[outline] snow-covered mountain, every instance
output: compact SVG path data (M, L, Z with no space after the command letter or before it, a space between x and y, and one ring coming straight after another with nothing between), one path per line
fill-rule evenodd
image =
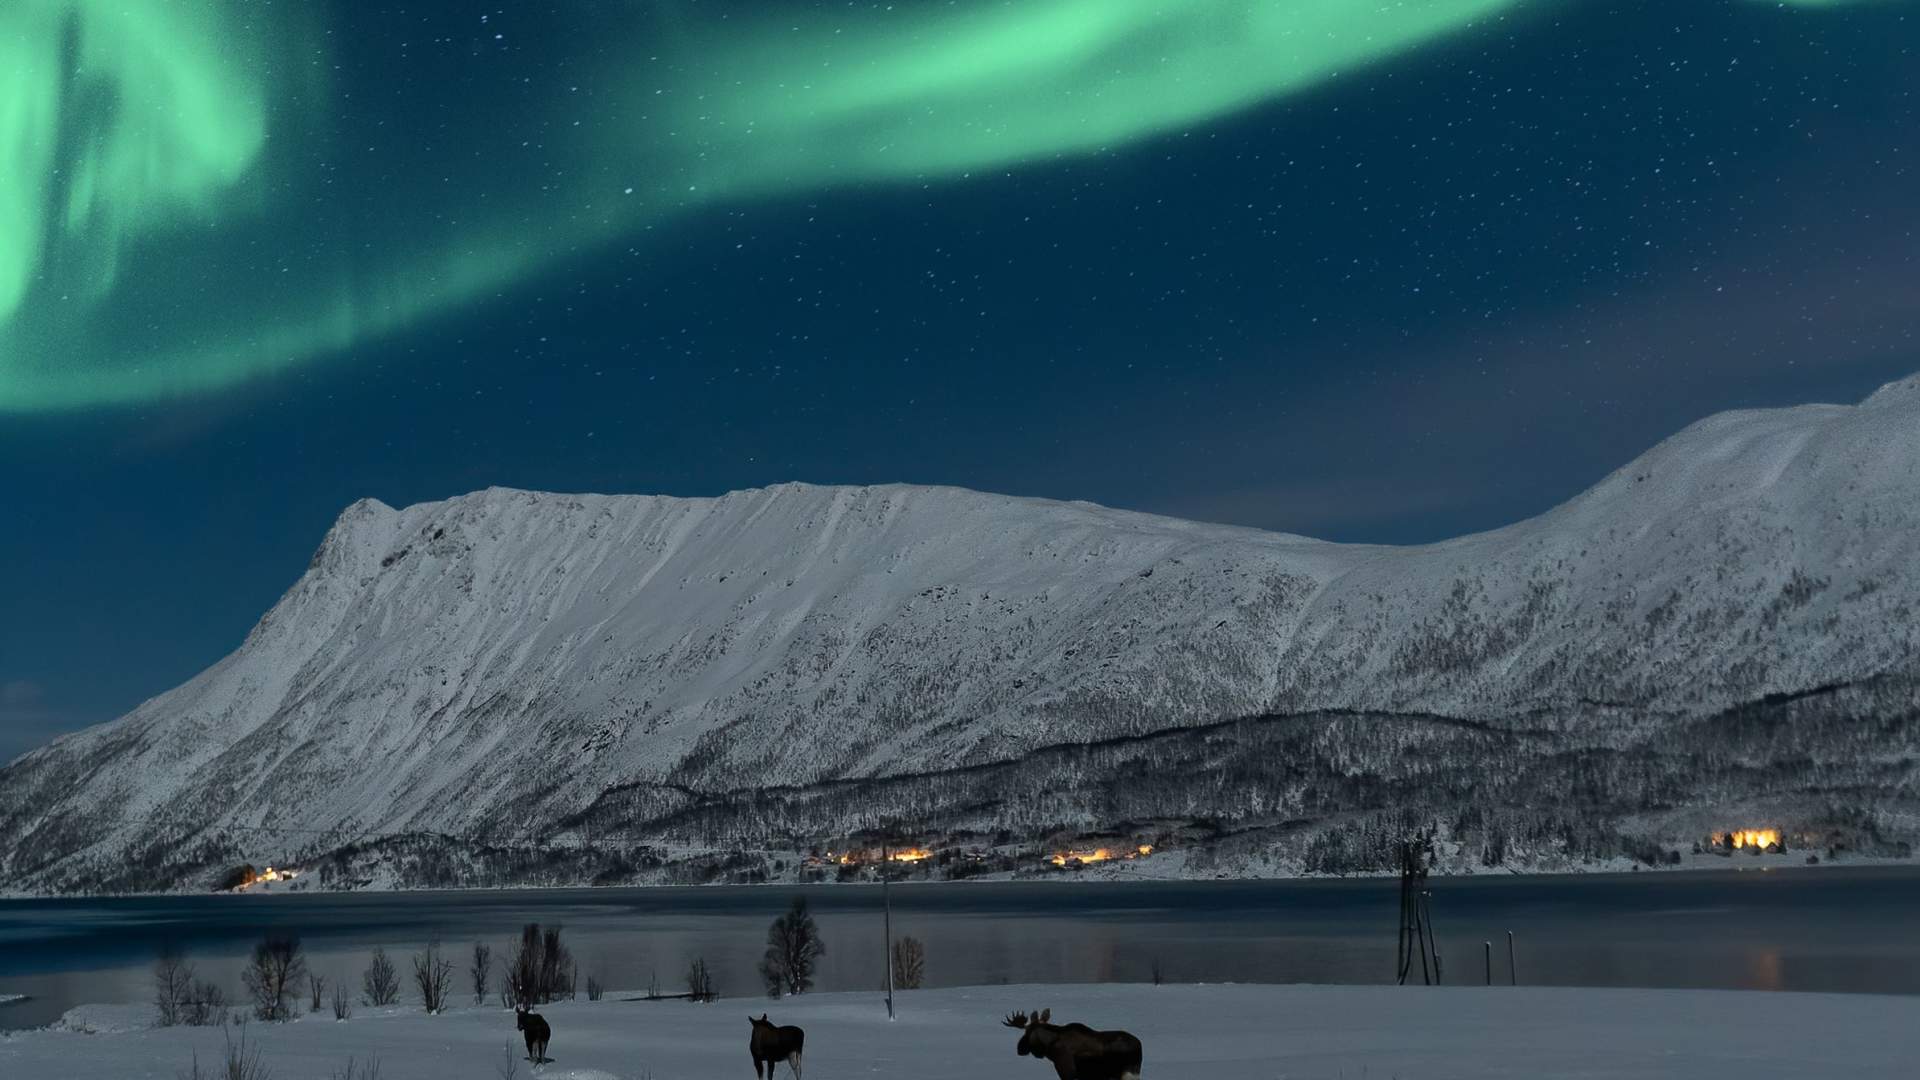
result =
M227 659L117 721L62 738L0 769L0 888L68 888L101 881L171 884L237 856L297 848L307 857L403 832L552 838L595 827L645 835L768 797L754 790L895 792L892 820L950 825L1101 824L1076 783L1047 783L1020 804L963 811L938 793L971 774L1020 790L1013 772L1072 750L1164 739L1233 720L1292 719L1326 775L1364 775L1392 766L1419 738L1332 737L1367 716L1384 732L1409 719L1546 742L1533 757L1650 745L1717 717L1823 695L1846 695L1805 723L1860 717L1849 753L1890 767L1860 799L1911 805L1920 664L1920 376L1890 384L1859 405L1723 413L1689 427L1561 507L1511 527L1421 547L1358 546L1063 503L944 488L779 486L705 499L490 491L397 510L367 499L345 510L296 584ZM1379 794L1326 805L1278 783L1258 810L1274 820L1380 809ZM1668 809L1732 797L1663 793L1639 801ZM1191 805L1179 811L1239 820L1245 807ZM733 818L726 828L778 828L777 820ZM859 825L826 816L804 829ZM1215 753L1194 769L1233 769Z

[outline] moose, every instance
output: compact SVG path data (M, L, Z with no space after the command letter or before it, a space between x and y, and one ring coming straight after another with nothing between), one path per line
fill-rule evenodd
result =
M1012 1013L1002 1023L1023 1031L1015 1054L1047 1059L1054 1065L1059 1080L1139 1080L1142 1060L1142 1045L1139 1039L1124 1030L1097 1031L1079 1023L1056 1025L1050 1023L1050 1008L1030 1016L1025 1013Z
M523 1031L529 1061L538 1064L547 1061L546 1052L551 1033L550 1027L543 1017L536 1013L531 1012L525 1003L516 1006L516 1029Z
M764 1012L760 1018L749 1017L751 1026L750 1052L754 1061L756 1077L761 1077L763 1062L765 1080L773 1080L777 1064L783 1060L790 1065L795 1080L801 1080L804 1030L796 1026L774 1026Z

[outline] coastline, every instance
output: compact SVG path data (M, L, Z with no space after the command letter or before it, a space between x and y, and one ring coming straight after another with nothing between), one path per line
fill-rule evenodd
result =
M402 893L425 895L621 890L774 889L878 886L878 879L801 881L796 876L764 881L548 883L454 887L436 886L410 887L388 881L357 888L327 888L304 878L294 887L209 890L41 893L0 888L0 902L172 898L208 896L346 896ZM1528 868L1449 865L1431 873L1432 881L1523 878L1546 879L1703 873L1819 871L1892 867L1920 867L1920 857L1850 856L1807 864L1804 854L1792 851L1776 855L1692 855L1675 864L1652 866L1621 859L1600 862ZM1397 873L1385 870L1335 874L1318 873L1226 872L1199 873L1163 872L1159 868L1176 862L1185 852L1173 851L1136 860L1092 865L1081 869L984 874L952 878L918 877L892 880L892 888L970 884L1036 884L1362 881L1395 878Z

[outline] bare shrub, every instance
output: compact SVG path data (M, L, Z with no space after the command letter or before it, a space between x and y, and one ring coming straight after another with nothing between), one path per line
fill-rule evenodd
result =
M770 998L804 993L811 989L817 959L826 951L804 897L795 897L788 911L769 924L767 947L759 968Z
M328 984L325 977L317 973L310 972L308 977L310 1012L318 1012L322 1007L325 1001L325 994Z
M278 1021L289 1019L292 1014L291 998L295 995L297 987L308 973L298 938L290 935L270 935L255 946L248 965L243 971L242 978L252 1000L255 1016L261 1020Z
M332 1011L336 1021L343 1021L349 1019L352 1014L352 999L345 985L341 983L334 986L331 998Z
M361 1063L350 1057L344 1069L331 1072L328 1080L381 1080L381 1068L379 1059L376 1055Z
M181 1022L191 1026L207 1026L224 1025L228 1018L227 1002L222 988L210 980L197 980L194 985L190 999L186 1002L181 1015Z
M589 975L586 984L588 1001L601 1001L604 991L604 987L597 975Z
M249 1043L245 1027L241 1024L239 1040L235 1042L231 1028L222 1028L225 1047L221 1061L210 1069L203 1070L195 1051L190 1069L176 1073L180 1080L271 1080L271 1074L258 1047Z
M486 995L491 973L492 959L490 946L482 942L474 942L470 971L475 1006L482 1004Z
M710 1002L716 999L717 995L716 983L703 957L696 957L691 963L687 973L687 986L690 999L696 1002Z
M431 942L424 953L415 955L413 959L414 979L427 1013L439 1013L444 1009L454 964L442 956L438 942Z
M370 1006L384 1006L394 1004L399 997L400 984L397 972L382 948L377 947L373 953L368 966L363 973L363 1001Z
M905 936L894 943L892 951L893 985L900 989L916 989L921 987L924 978L925 962L925 951L923 943L915 937Z

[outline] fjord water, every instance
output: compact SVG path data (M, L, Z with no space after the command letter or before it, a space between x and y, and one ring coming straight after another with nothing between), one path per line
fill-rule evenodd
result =
M582 988L591 974L616 991L642 991L655 976L662 993L680 993L689 961L701 955L716 973L723 997L759 996L755 971L768 923L797 894L809 898L826 941L817 990L878 989L883 979L879 888L838 886L751 886L92 898L0 901L0 995L28 994L32 1000L0 1007L0 1029L46 1024L77 1003L146 1001L151 959L163 944L178 947L237 999L241 957L265 932L301 935L314 970L355 990L370 950L383 946L406 974L408 956L436 938L458 963L460 995L471 993L464 971L475 939L492 944L496 967L522 922L561 924L578 963ZM1432 904L1448 984L1485 981L1483 942L1495 942L1493 980L1508 981L1504 933L1515 932L1518 983L1920 994L1920 866L1434 879ZM1379 983L1392 981L1398 899L1393 879L1134 883L1053 881L901 885L892 889L894 931L925 941L927 985L1149 980L1157 966L1168 982Z

